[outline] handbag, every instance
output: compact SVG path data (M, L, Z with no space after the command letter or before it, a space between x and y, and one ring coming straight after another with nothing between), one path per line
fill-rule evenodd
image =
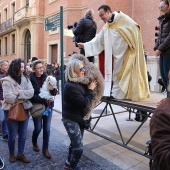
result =
M30 113L32 117L41 117L43 114L45 110L45 105L40 103L33 103L32 102L33 106L30 110Z
M15 102L11 107L8 113L8 120L17 121L25 121L27 120L26 111L24 108L22 103L18 103L18 98L16 98Z

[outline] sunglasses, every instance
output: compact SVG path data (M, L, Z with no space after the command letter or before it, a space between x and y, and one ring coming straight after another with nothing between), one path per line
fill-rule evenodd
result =
M162 10L166 7L164 6L160 6L159 9Z
M85 68L83 67L79 69L80 71L81 72L85 71Z

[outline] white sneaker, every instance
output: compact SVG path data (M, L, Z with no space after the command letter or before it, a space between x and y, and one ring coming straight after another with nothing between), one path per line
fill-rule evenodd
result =
M167 91L165 90L161 93L163 94L167 94Z
M4 141L8 141L8 137L2 137L0 138Z

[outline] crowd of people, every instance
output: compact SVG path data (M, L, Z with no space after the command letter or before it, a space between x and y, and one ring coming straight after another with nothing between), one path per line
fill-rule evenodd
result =
M111 8L107 5L101 5L98 9L98 14L105 24L96 37L97 24L93 19L93 10L89 9L85 12L84 16L78 23L73 26L73 34L80 39L76 44L80 49L80 54L73 54L78 57L73 58L71 57L67 64L65 72L64 99L62 109L62 121L70 139L70 143L68 152L68 156L63 167L69 170L82 170L79 161L83 152L83 139L84 129L89 127L90 118L87 120L83 119L87 114L94 96L94 90L100 84L95 80L91 80L87 85L85 82L85 65L79 58L82 54L86 56L90 62L94 63L94 55L99 55L99 63L103 66L101 71L105 80L105 87L103 95L118 99L129 99L133 101L139 101L142 99L149 98L150 92L148 82L148 76L146 68L146 53L143 48L140 26L128 16L122 12L112 12ZM8 141L9 155L9 162L14 163L17 159L25 163L29 163L30 159L25 156L24 151L26 137L26 133L30 115L29 110L37 104L44 105L47 109L49 105L53 109L54 102L40 97L40 91L48 76L54 76L56 79L56 89L50 83L46 86L52 97L60 93L59 84L61 73L59 63L49 65L45 65L42 61L34 56L31 61L25 65L24 59L15 59L10 63L6 60L0 60L0 113L1 117L0 122L2 129L2 139ZM170 169L169 162L169 137L169 114L170 110L169 105L169 93L167 93L167 99L162 102L154 112L150 125L154 159L159 169ZM159 19L161 29L160 34L154 48L156 56L160 56L160 71L165 90L170 91L168 75L170 68L170 35L170 13L168 0L161 0L159 9L160 13ZM43 137L42 152L45 157L51 159L49 148L50 131L52 115L52 111L37 117L33 117L34 129L32 135L32 144L34 152L39 152L40 150L37 140L42 129L43 129ZM26 112L27 119L23 121L8 120L8 114L12 105L17 101L22 104ZM15 156L15 139L18 134L18 152ZM164 147L161 146L163 141Z

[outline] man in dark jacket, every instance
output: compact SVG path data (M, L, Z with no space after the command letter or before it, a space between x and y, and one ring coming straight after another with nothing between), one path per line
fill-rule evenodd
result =
M157 40L154 48L156 57L157 56L160 56L159 62L160 68L160 73L164 83L164 84L167 91L168 81L168 73L170 69L170 34L170 13L169 4L168 0L162 0L160 3L160 4L159 8L162 15L158 18L160 25L160 31L159 36Z
M150 131L152 148L152 152L154 160L155 168L157 167L158 170L169 170L170 168L170 127L169 120L170 122L170 98L167 98L162 102L154 112L150 123Z
M89 10L86 10L84 17L80 20L76 27L73 27L73 31L72 29L74 36L75 34L75 37L79 36L79 42L80 42L84 43L89 41L93 39L94 38L96 34L97 26L94 20L93 19L93 11L91 9L87 9ZM89 56L88 59L89 61L94 63L94 56ZM80 54L85 55L85 52L83 48L80 49Z
M151 119L150 124L150 132L152 148L152 153L154 161L154 165L153 170L169 170L170 168L170 122L170 96L167 96L169 97L164 100L163 100L155 110ZM170 84L168 87L168 91L170 91ZM169 80L170 78L170 72L169 74Z

